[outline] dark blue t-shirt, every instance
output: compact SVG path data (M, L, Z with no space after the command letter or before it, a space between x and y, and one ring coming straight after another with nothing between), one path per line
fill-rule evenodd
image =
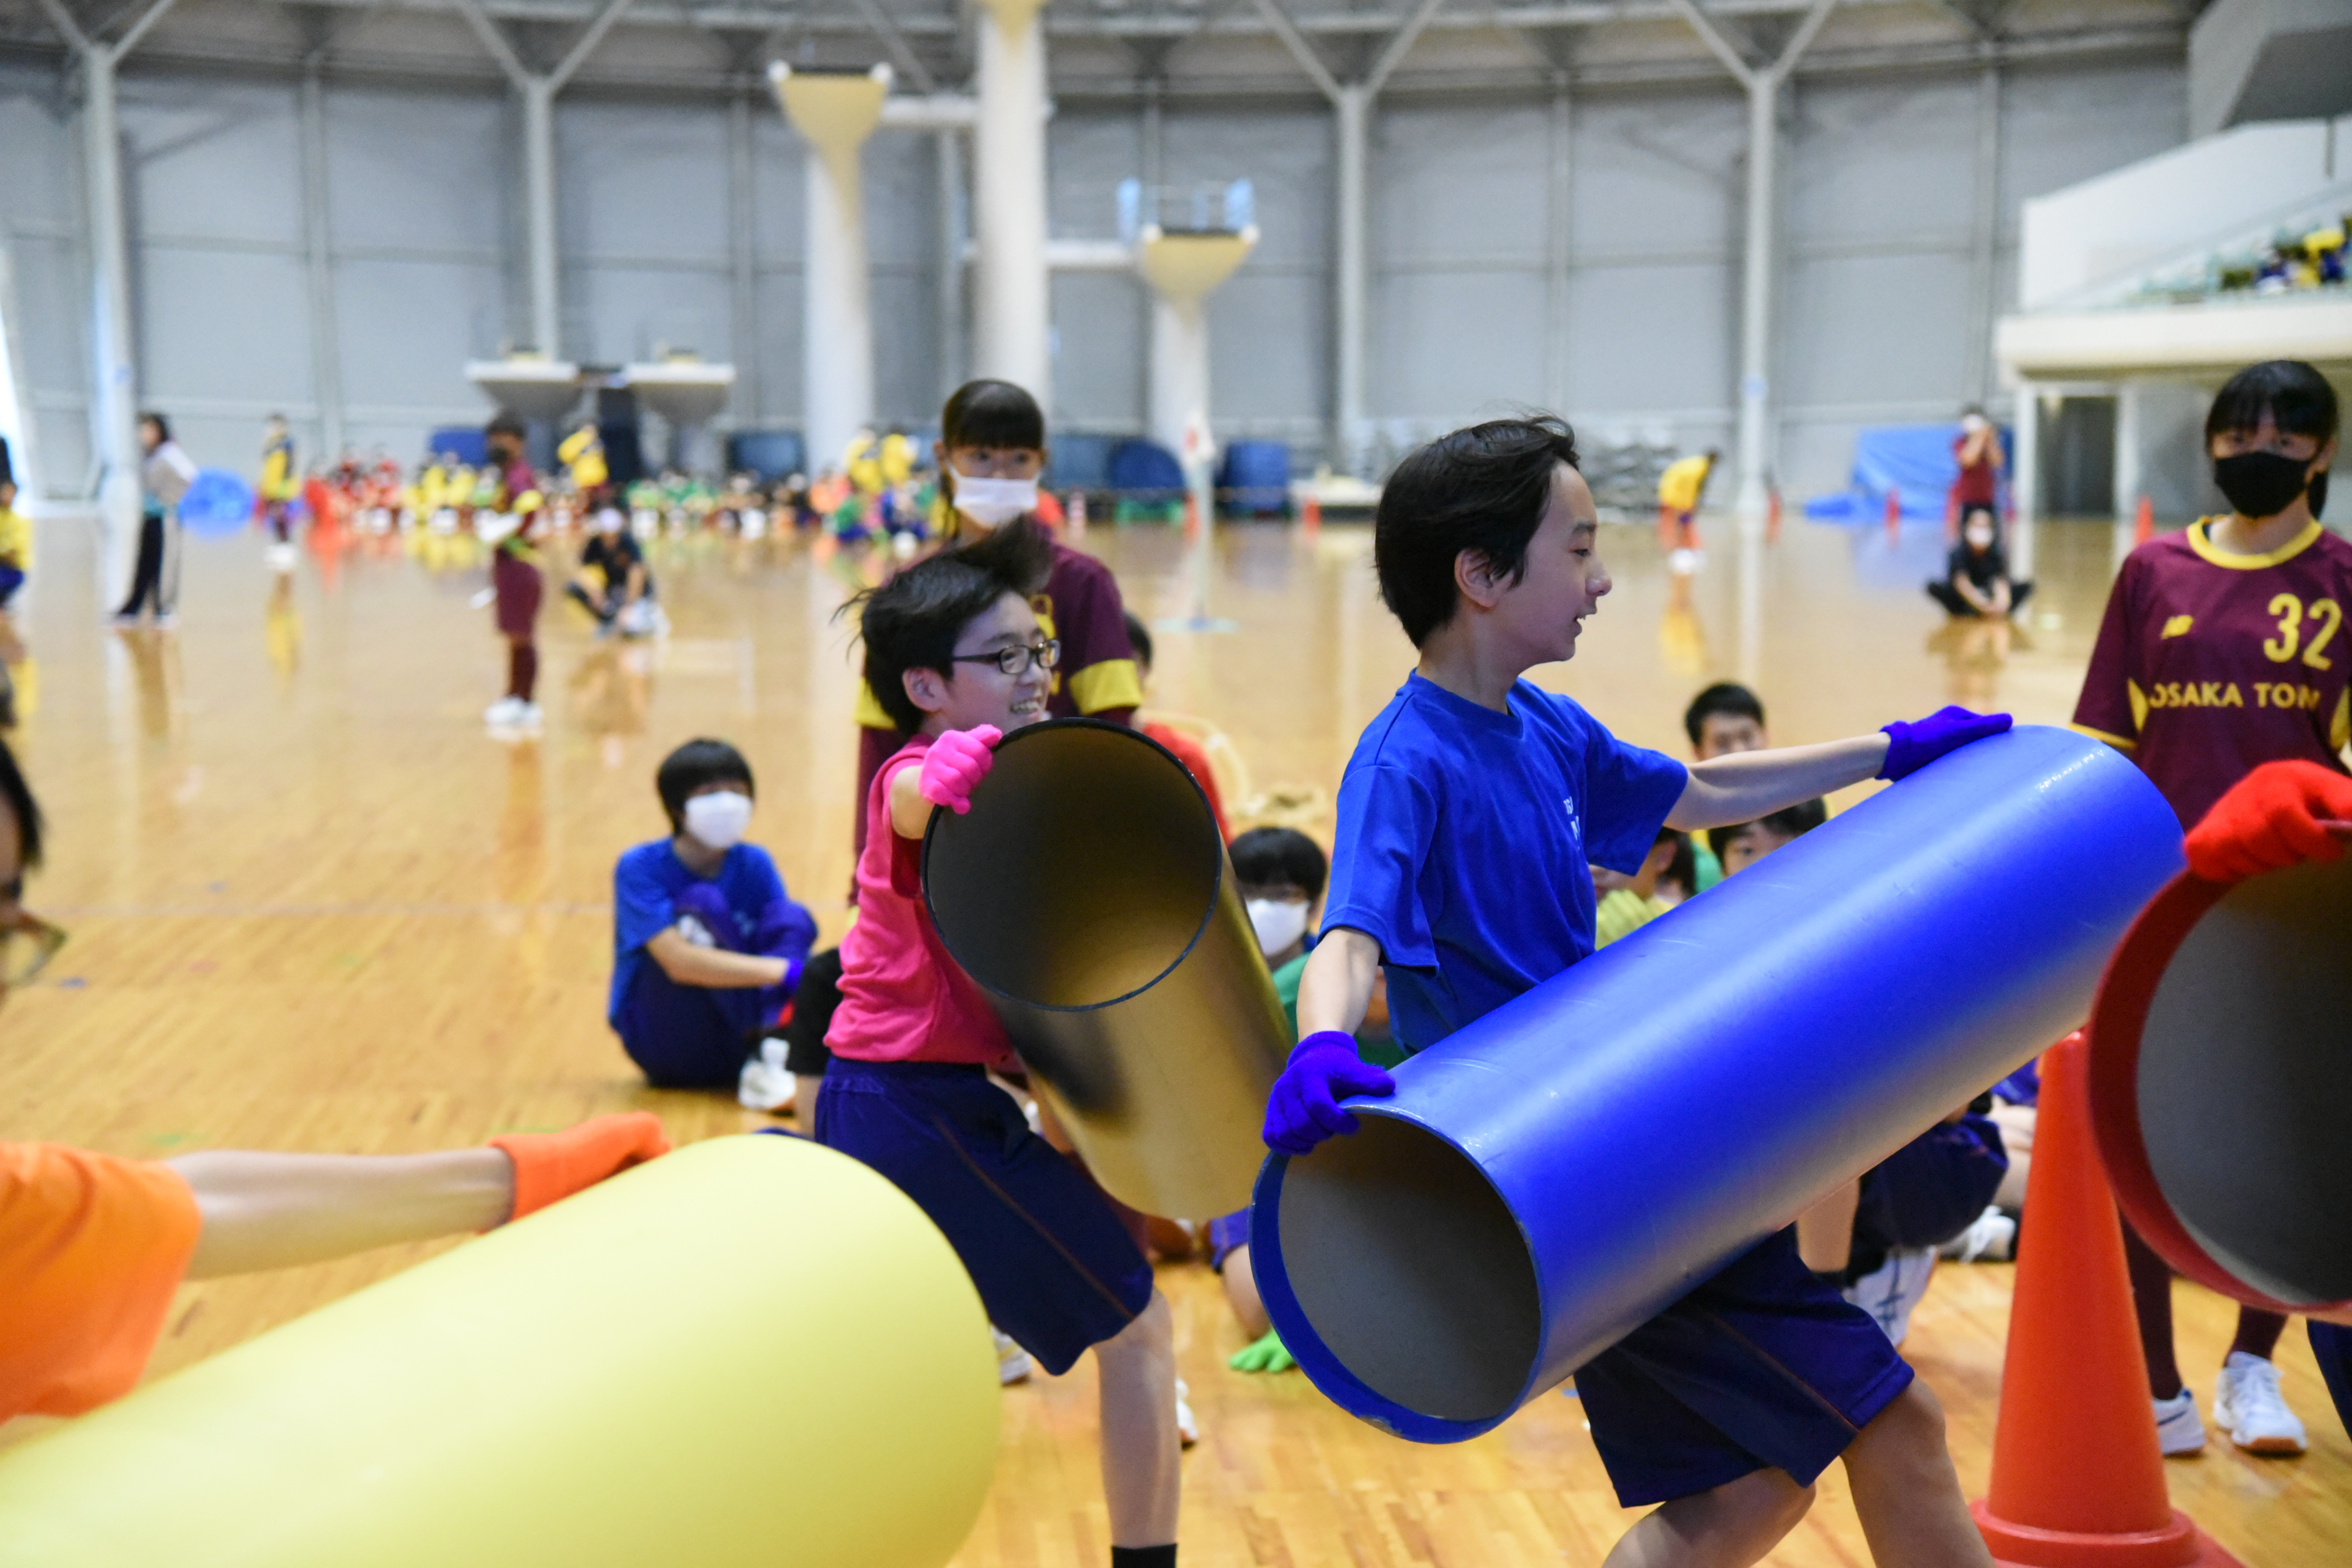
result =
M1559 973L1594 950L1595 901L1589 864L1635 873L1687 782L1686 767L1668 755L1619 742L1572 700L1517 681L1503 714L1455 696L1414 673L1360 738L1339 786L1336 844L1323 930L1354 927L1380 942L1398 1042L1418 1051Z
M677 896L701 879L679 859L667 837L631 847L620 858L614 871L615 954L614 977L608 1003L608 1016L617 1016L632 983L647 960L644 946L657 934L678 922ZM777 905L789 903L783 882L768 851L756 845L740 843L729 850L711 879L735 916L739 930L731 933L715 933L721 944L736 951L752 951L761 922Z

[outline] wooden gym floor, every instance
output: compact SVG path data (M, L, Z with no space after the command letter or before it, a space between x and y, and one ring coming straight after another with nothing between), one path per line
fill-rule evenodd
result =
M46 521L11 659L26 716L16 742L50 816L51 853L27 900L74 933L54 968L0 1016L0 1132L152 1158L207 1146L389 1152L462 1144L631 1106L656 1109L682 1142L762 1123L723 1100L645 1090L604 1026L612 862L622 848L664 831L650 777L665 751L696 733L733 739L760 774L757 836L835 938L849 870L853 677L846 631L831 617L861 563L771 542L665 541L653 556L675 633L659 647L593 643L578 613L551 602L543 630L544 740L502 745L478 721L504 670L472 563L416 558L388 540L305 556L290 580L273 578L253 537L190 543L179 631L119 633L100 624L89 524ZM1953 631L1917 590L1938 559L1931 529L1904 543L1794 522L1784 541L1747 553L1717 522L1706 567L1685 592L1669 578L1647 529L1603 531L1617 584L1573 664L1542 672L1625 736L1681 752L1680 708L1706 679L1745 678L1767 698L1780 742L1822 740L1958 701L2055 723L2067 718L2112 566L2106 525L2044 525L2041 595L2023 626ZM1184 1561L1195 1565L1596 1563L1624 1525L1571 1398L1549 1396L1485 1439L1447 1448L1405 1445L1338 1414L1297 1375L1243 1377L1222 1364L1242 1341L1205 1267L1163 1268L1202 1441L1186 1458ZM1154 706L1213 721L1244 762L1235 821L1289 820L1328 835L1331 790L1356 735L1410 667L1409 649L1373 595L1366 531L1333 525L1316 541L1272 525L1222 533L1203 597L1234 634L1162 632ZM2352 1456L2297 1327L2282 1349L2287 1394L2313 1430L2307 1457L2257 1461L2221 1443L2167 1467L2175 1501L2254 1568L2342 1563L2352 1534ZM1094 1454L1091 1363L1007 1392L999 1486L960 1561L970 1568L1095 1568L1108 1558ZM2011 1269L1945 1267L1906 1349L1946 1404L1963 1480L1981 1494L1993 1428ZM154 1365L163 1374L405 1266L432 1247L186 1289ZM1147 619L1189 615L1198 580L1173 530L1093 532ZM1834 1468L1809 1521L1770 1561L1787 1566L1868 1561ZM2180 1359L2204 1405L2231 1329L2230 1307L2180 1284ZM802 1501L776 1498L780 1542ZM809 1353L887 1354L842 1342Z

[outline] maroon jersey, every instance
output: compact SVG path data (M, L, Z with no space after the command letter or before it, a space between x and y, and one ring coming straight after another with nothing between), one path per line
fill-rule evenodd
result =
M1031 602L1047 637L1061 640L1060 658L1048 700L1048 714L1056 718L1104 713L1121 720L1141 701L1139 674L1127 632L1122 597L1112 572L1096 558L1055 541L1052 546L1052 564L1044 593Z
M2352 736L2352 707L2347 707L2347 672L2352 672L2352 632L2342 624L2352 601L2352 544L2314 523L2292 543L2263 556L2235 555L2214 545L2205 519L2181 533L2152 540L2128 555L2113 587L2074 716L2074 726L2128 750L2188 826L2193 826L2222 794L2263 762L2300 758L2346 772L2338 753Z

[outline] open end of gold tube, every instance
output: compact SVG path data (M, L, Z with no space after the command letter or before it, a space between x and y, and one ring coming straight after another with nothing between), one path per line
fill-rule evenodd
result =
M2141 1125L2151 1168L2166 1200L2200 1245L2235 1277L2283 1302L2318 1303L2352 1300L2352 860L2274 873L2242 883L2205 915L2179 945L2157 988L2142 1036L2138 1077Z
M1408 1121L1366 1113L1354 1135L1332 1139L1286 1166L1278 1206L1282 1264L1302 1311L1331 1354L1367 1387L1406 1409L1443 1420L1486 1423L1511 1410L1533 1372L1540 1346L1541 1313L1534 1265L1514 1216L1477 1166L1442 1139Z
M983 986L1016 1002L1060 1010L1099 1007L1146 988L1173 968L1195 942L1219 897L1223 849L1206 801L1179 762L1130 731L1078 722L1016 731L999 745L996 762L966 816L939 816L926 838L925 883L938 928L954 958Z

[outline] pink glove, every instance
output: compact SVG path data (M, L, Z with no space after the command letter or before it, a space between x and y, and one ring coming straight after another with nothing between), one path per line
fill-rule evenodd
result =
M969 813L972 791L992 768L992 747L1002 739L1002 731L994 726L983 725L970 731L949 731L935 738L922 761L918 790L925 800L961 815Z

